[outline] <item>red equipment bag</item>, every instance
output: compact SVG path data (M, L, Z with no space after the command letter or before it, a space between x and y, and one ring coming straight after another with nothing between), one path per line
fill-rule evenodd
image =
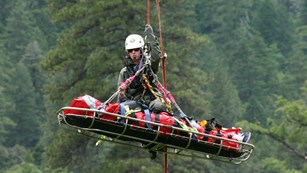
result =
M106 108L105 111L106 112L117 114L119 113L120 107L119 103L109 103ZM103 114L99 117L103 120L111 121L115 121L117 118L118 117L106 114Z
M151 111L150 118L151 118L151 122L159 123L164 125L165 126L160 126L160 130L159 131L163 133L161 134L169 134L172 132L171 128L167 128L167 126L176 126L176 121L175 123L174 118L167 113L165 112L160 112L159 114L153 113ZM146 120L146 117L144 112L140 111L141 112L136 112L131 114L130 117L135 118L142 120ZM132 121L131 120L131 124L136 126L145 127L146 127L146 124L144 122ZM152 126L153 129L157 129L158 128L153 125Z
M82 108L93 109L100 109L98 108L102 106L102 103L98 100L93 97L88 95L84 95L76 98L70 103L70 107ZM93 114L95 113L82 110L65 109L64 111L64 115L71 114L76 115L93 116Z
M177 123L173 120L175 119L167 113L165 112L161 112L158 114L151 112L150 115L151 122L159 123L165 125L165 126L161 126L160 131L165 134L170 133L171 133L172 130L170 128L164 127L167 126L175 126L179 127ZM119 103L109 103L106 108L105 111L111 113L118 114L119 112L120 107ZM139 112L134 112L127 116L141 120L146 120L146 116L144 112L142 111L137 111ZM116 117L111 115L106 114L102 114L100 118L103 120L112 121L112 120L115 121L116 119ZM144 122L129 120L129 122L128 123L133 125L136 126L142 127L146 127L146 123ZM151 127L155 129L155 127L153 126Z
M205 133L214 136L218 136L223 138L230 139L237 141L238 141L237 137L240 135L241 129L239 128L219 129L221 130L215 129L214 129L209 132L207 132L203 129L205 128L200 128L197 130L201 133ZM238 147L239 149L239 145L238 143L224 140L223 139L222 144L224 147L228 147L232 149L233 150L237 151ZM208 137L202 136L198 136L198 139L201 140L207 141L211 143L220 143L220 140L218 140L215 138Z

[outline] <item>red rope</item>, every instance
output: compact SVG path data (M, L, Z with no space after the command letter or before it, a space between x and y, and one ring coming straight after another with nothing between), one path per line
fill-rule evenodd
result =
M147 0L147 24L150 24L150 0Z
M159 38L160 42L161 55L162 59L162 68L163 84L166 89L167 82L166 84L166 70L165 59L166 57L164 55L163 41L162 36L161 22L160 17L160 9L159 0L156 0L156 4L158 15L159 32L160 36ZM164 149L164 173L167 173L168 171L168 163L167 150L167 146L165 146ZM147 0L147 24L150 24L150 0Z
M164 55L164 49L163 44L161 24L160 11L160 7L159 0L156 0L156 5L158 14L158 18L159 30L160 37L159 37L160 42L159 46L160 45L162 61L162 70L163 84L165 88L167 87L166 76L166 68L165 59L166 57ZM168 161L167 150L167 146L165 146L164 149L164 173L168 173Z
M164 55L164 51L163 42L161 24L160 13L160 9L159 0L156 0L156 4L158 15L159 32L160 34L160 46L161 50L162 64L162 70L163 84L165 88L167 88L166 85L167 87L166 76L166 65L165 61L166 57Z

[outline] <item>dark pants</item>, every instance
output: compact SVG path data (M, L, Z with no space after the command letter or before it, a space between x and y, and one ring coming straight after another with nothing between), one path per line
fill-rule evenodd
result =
M156 98L156 99L150 102L149 105L149 110L155 113L164 112L167 110L166 108L160 100L161 99Z

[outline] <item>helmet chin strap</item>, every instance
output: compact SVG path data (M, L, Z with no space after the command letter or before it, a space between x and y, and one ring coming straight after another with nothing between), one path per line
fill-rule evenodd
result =
M142 68L143 64L144 56L143 49L141 49L141 56L139 62L138 69Z
M141 47L140 51L142 52L140 54L141 56L139 60L138 67L138 69L142 68L142 67L144 64L144 58L145 60L144 56L145 58L144 51ZM135 63L135 58L137 57L130 57L128 52L126 49L126 55L128 56L125 56L127 60L128 59L132 60L133 63Z

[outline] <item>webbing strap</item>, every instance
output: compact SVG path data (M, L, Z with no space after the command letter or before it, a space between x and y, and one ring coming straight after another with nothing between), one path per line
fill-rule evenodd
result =
M137 112L141 111L143 111L139 109L131 110L129 107L129 105L126 105L126 102L122 102L121 104L120 102L120 111L121 115L127 116L132 114L133 113ZM145 120L151 122L151 117L150 112L147 106L146 105L142 105L142 107L145 114ZM151 124L147 123L146 122L146 127L151 130L152 130ZM117 117L117 118L120 122L124 122L123 118L121 121L120 119L120 117Z
M171 112L172 112L171 105L166 102L163 98L157 95L155 91L154 91L152 86L149 81L146 75L145 74L141 74L143 75L143 79L144 79L146 85L151 92L155 97L156 98L157 98L161 101L163 105L165 105L166 108Z
M173 118L179 125L182 129L189 131L189 135L193 138L191 139L197 140L197 135L194 133L198 133L197 129L193 127L190 127L185 124L176 118L174 116Z
M151 116L149 110L150 109L146 109L144 110L145 116L146 121L152 122L151 121ZM146 123L147 128L151 130L152 130L151 124Z
M123 103L120 103L120 111L121 115L126 115L125 104L125 102L121 102ZM118 121L119 119L121 123L122 122L123 124L124 120L122 120L124 119L120 120L122 118L118 117L117 118Z
M125 115L125 110L124 105L125 107L124 103L120 103L120 111L121 115Z
M165 144L161 143L159 143L150 148L151 151L158 151L165 147Z
M176 119L176 121L181 127L182 128L185 130L187 130L193 132L198 132L197 129L196 129L192 127L190 127L185 124L176 118L174 117L173 117L175 121Z

